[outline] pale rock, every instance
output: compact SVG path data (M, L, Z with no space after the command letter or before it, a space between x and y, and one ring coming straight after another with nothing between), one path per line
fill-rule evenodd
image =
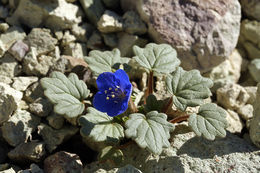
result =
M255 86L247 86L249 87L244 87L246 91L249 95L250 96L247 102L249 104L253 105L256 99L257 89L257 87Z
M94 27L90 24L86 23L82 25L73 25L71 31L74 36L75 36L77 41L86 43L87 41L87 37L88 39L91 35L94 29Z
M38 53L36 49L37 48L31 47L31 49L28 54L24 57L23 62L23 70L27 75L42 76L46 76L50 68L50 66L52 66L54 61L55 61L53 57L45 55L39 55L38 57Z
M124 31L130 34L135 34L139 35L144 34L147 32L147 28L145 23L141 20L139 15L134 11L127 11L123 16L123 23Z
M0 58L0 75L5 76L11 78L15 77L13 76L18 76L21 72L22 67L19 64L13 56L8 53L7 53L2 57L4 58Z
M106 171L107 170L100 168L102 169L98 169L97 171L94 172L97 173L142 173L142 171L141 171L135 167L129 164L125 165L124 167L118 168L114 168L110 170Z
M60 41L63 37L63 32L61 31L55 31L54 34L56 38L56 39Z
M217 102L224 107L228 109L235 110L236 110L240 107L245 105L247 102L250 96L249 95L243 87L237 84L233 83L228 83L230 84L227 84L221 88L218 89L216 93L217 97Z
M243 106L238 109L237 112L241 117L243 120L248 120L252 118L253 118L253 106L251 104L247 104Z
M25 55L29 50L29 49L28 45L21 40L17 40L19 41L15 42L13 46L8 50L10 54L12 54L18 61L22 61L22 60Z
M14 89L15 88L10 87L10 85L3 83L0 82L0 93L3 94L11 95L13 97L16 104L17 106L21 100L23 96L23 93Z
M33 28L27 37L26 40L28 43L30 47L32 47L36 48L38 55L46 54L54 50L55 48L56 43L57 45L57 41L56 39L52 37L51 32L49 29L41 28Z
M123 26L122 17L121 17L114 12L112 11L106 10L104 14L101 17L97 24L97 27L100 32L105 33L118 32L123 31Z
M31 103L35 102L38 99L42 97L44 97L44 91L39 82L37 82L35 83L30 86L29 87L25 92L24 98L26 102Z
M104 41L105 44L111 48L114 48L118 46L118 38L116 34L114 33L111 33L107 34L102 34Z
M253 77L256 82L260 82L260 59L255 59L251 61L248 67L250 73L252 77ZM259 55L260 57L260 54Z
M20 0L20 3L11 17L7 18L7 22L13 25L16 24L22 24L32 28L38 27L43 25L54 30L63 29L70 29L73 24L77 24L81 21L76 15L78 10L78 6L74 5L75 4L68 3L64 0L48 1L44 1L24 0Z
M242 10L245 14L247 17L255 19L259 21L260 21L260 1L258 0L240 0L241 5L242 9Z
M226 130L232 133L241 133L242 130L244 126L244 124L237 113L233 111L228 109L227 112L228 114L226 118L228 123L228 126Z
M13 82L11 78L3 75L0 75L0 81L1 83L10 84Z
M18 108L16 109L27 110L29 109L29 107L28 103L23 100L21 100L18 104Z
M53 112L53 113L46 118L48 122L48 123L52 128L57 129L61 129L63 127L65 120L63 117L63 116L57 114Z
M47 99L43 98L39 98L29 105L29 109L31 113L40 117L47 117L52 110L53 104Z
M57 148L57 146L61 144L67 140L78 132L78 128L74 126L66 126L58 130L56 130L45 124L40 124L38 127L38 133L43 139L46 145L47 150L50 152L51 152Z
M84 10L85 13L87 17L92 24L96 25L100 18L103 14L105 10L105 7L103 5L102 0L80 0L81 5Z
M178 58L182 61L181 65L187 70L198 69L202 72L206 72L208 71L222 62L229 56L236 46L239 34L240 28L241 11L239 2L238 0L226 1L217 0L215 1L209 1L206 3L202 0L177 1L173 0L148 0L144 1L136 1L136 7L141 17L148 25L148 32L155 42L160 43L167 43L177 50Z
M14 77L13 80L14 81L12 85L13 88L19 91L24 91L32 84L38 81L38 77L32 76L22 76L18 77Z
M46 153L45 148L45 144L41 142L33 141L26 143L22 143L17 146L12 150L8 153L8 156L11 160L22 163L29 162L38 162L42 160Z
M70 43L74 42L75 40L76 42L76 37L73 35L68 31L66 31L63 36L61 43L61 44L63 47L69 44Z
M1 93L0 96L0 125L1 125L9 119L14 111L17 109L17 105L15 101L13 96L9 95L10 94Z
M251 59L255 59L260 58L260 44L259 46L260 40L260 32L259 34L260 26L260 22L254 21L250 21L246 19L242 21L241 26L239 41L238 46L243 48L245 49L247 54L247 58Z
M8 28L9 30L9 25L6 23L1 23L0 21L0 33L4 33L7 32ZM1 44L3 44L2 42Z
M86 44L80 43L82 44L78 43L70 43L64 47L63 55L68 55L74 57L74 58L78 58L83 59L84 56L87 56L87 48Z
M16 146L27 141L32 138L32 134L35 130L37 126L40 122L40 118L37 117L24 110L17 110L8 121L3 124L2 129L3 138L7 141L9 145L14 146Z
M103 43L101 34L97 31L94 31L90 37L87 42L87 48L94 50L97 50L95 49L99 50L103 48L104 47L104 43Z
M121 56L125 56L129 57L133 56L133 46L136 45L140 47L144 47L147 43L148 41L145 39L139 37L135 35L131 35L127 33L118 33L118 37L119 39L118 43L118 47L121 53Z
M71 153L70 153L63 151L59 151L61 152L57 152L51 155L44 160L44 171L47 173L69 173L69 172L74 173L82 173L83 171L83 165L78 155Z
M50 73L54 71L58 71L62 73L64 73L68 70L69 66L69 61L65 58L63 57L65 56L60 56L60 58L54 61L56 62L50 67L50 71L49 71Z
M208 77L214 81L219 80L227 80L234 83L237 83L240 77L240 74L242 62L242 58L238 51L238 50L235 49L229 57L229 58L217 66L212 69Z
M14 26L12 27L10 27L5 33L0 35L0 56L1 58L4 54L13 44L14 43L19 40L23 40L24 39L26 35L22 28Z
M12 168L7 169L0 172L2 173L16 173L16 171Z

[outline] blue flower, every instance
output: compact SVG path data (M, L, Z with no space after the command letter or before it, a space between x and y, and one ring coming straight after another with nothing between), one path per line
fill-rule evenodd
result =
M99 75L96 81L97 85L97 86L99 90L94 97L93 104L96 109L102 112L106 112L109 116L116 116L126 111L131 94L132 90L132 86L129 80L128 76L124 70L118 69L115 73L109 72L105 72Z

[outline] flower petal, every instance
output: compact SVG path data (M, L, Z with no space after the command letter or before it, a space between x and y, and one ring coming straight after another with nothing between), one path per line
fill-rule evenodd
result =
M125 87L126 89L127 85L131 84L129 78L127 74L124 70L120 69L118 70L114 73L116 80L117 78L120 82L120 87L124 89Z
M102 112L106 112L107 111L107 107L106 105L107 103L106 99L106 95L102 93L104 92L100 91L96 93L93 100L93 104L96 109Z
M118 81L117 81L115 76L114 73L110 72L105 72L101 74L100 74L97 79L96 81L98 89L101 91L103 91L111 87L114 88L117 86L115 85L119 85Z

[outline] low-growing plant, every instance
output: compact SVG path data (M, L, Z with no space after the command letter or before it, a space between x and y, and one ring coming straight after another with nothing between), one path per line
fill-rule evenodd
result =
M188 121L188 125L196 134L209 140L213 140L217 137L225 137L227 124L225 111L220 107L213 103L205 103L205 99L209 98L211 94L210 88L214 85L210 79L201 76L198 70L185 71L180 66L180 61L177 57L176 51L169 45L165 44L159 44L149 43L144 49L134 45L133 50L135 55L131 60L121 57L118 49L103 52L95 50L90 52L88 57L85 57L85 60L91 70L93 75L97 77L96 82L98 90L95 94L93 99L90 99L90 92L87 86L76 74L72 73L67 77L63 74L59 72L52 72L50 77L41 78L41 84L44 89L45 96L54 104L54 111L59 114L64 116L67 120L75 125L79 124L81 127L80 134L90 143L101 146L96 146L100 151L100 160L112 159L117 164L123 157L119 146L130 140L135 141L139 147L146 149L154 154L160 154L163 148L171 146L168 140L170 137L170 133L174 131L175 124L184 121ZM147 88L143 96L143 100L136 105L133 102L134 98L132 94L133 87L127 74L132 72L137 69L144 69L148 74ZM159 100L153 95L154 91L154 76L164 76L167 91L172 97ZM200 107L196 113L188 113L187 107ZM169 116L169 111L174 106L176 114ZM86 100L92 100L92 106L86 105Z

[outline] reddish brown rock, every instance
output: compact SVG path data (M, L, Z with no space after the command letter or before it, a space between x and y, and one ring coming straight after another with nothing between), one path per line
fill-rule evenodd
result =
M44 172L47 173L82 173L83 171L83 166L78 155L62 151L61 151L52 155L45 159L44 164Z
M149 33L157 43L169 43L177 50L178 56L181 60L184 68L189 70L195 68L203 72L207 71L224 61L231 53L235 47L237 42L239 33L241 16L239 0L184 0L180 1L172 0L139 0L139 4L135 4L141 17L149 25Z

